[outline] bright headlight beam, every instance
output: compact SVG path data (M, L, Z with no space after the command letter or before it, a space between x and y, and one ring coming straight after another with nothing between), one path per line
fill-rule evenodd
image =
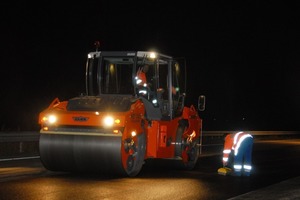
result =
M135 137L136 136L136 132L134 131L132 131L131 134L132 137Z
M156 53L152 52L150 54L150 58L156 58Z
M48 118L49 123L53 124L53 122L54 124L57 120L56 116L52 115L51 114Z
M104 125L107 126L112 126L114 123L114 119L112 117L108 116L104 118Z

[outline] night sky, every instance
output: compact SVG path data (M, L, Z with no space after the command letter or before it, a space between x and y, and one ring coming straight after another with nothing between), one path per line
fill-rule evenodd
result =
M1 90L0 125L1 131L18 130L39 130L38 121L38 114L50 104L53 99L57 97L61 100L66 100L85 92L85 65L87 53L95 50L93 43L98 39L101 43L100 50L139 50L144 51L155 49L162 53L176 57L186 57L188 67L188 78L187 105L196 104L198 96L202 94L206 95L206 111L199 113L203 119L204 130L300 130L299 115L300 103L300 28L300 4L286 1L198 1L191 3L185 1L161 3L163 1L122 1L100 0L81 3L56 3L52 1L43 1L42 5L25 2L0 3L1 79Z

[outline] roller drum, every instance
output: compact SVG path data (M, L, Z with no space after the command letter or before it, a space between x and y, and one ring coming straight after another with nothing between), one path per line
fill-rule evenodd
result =
M119 136L113 136L75 135L53 134L41 134L39 145L40 157L43 164L48 170L54 171L77 172L90 172L104 174L111 173L124 175L125 172L122 166L121 147L122 138Z

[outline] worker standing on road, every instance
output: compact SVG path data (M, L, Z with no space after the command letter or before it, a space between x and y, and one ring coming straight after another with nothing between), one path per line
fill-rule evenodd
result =
M225 138L223 154L223 167L227 167L233 169L232 175L236 176L240 176L242 175L246 176L250 176L251 171L252 167L252 155L253 137L251 134L242 132L236 132L238 133L227 134Z

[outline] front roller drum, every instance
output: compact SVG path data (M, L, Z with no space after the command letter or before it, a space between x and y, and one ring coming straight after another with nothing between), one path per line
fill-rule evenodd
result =
M111 173L124 175L126 173L122 165L121 150L122 138L119 136L98 136L74 135L52 134L41 134L39 145L40 157L43 164L48 170L54 171L77 172L90 172L104 174Z

